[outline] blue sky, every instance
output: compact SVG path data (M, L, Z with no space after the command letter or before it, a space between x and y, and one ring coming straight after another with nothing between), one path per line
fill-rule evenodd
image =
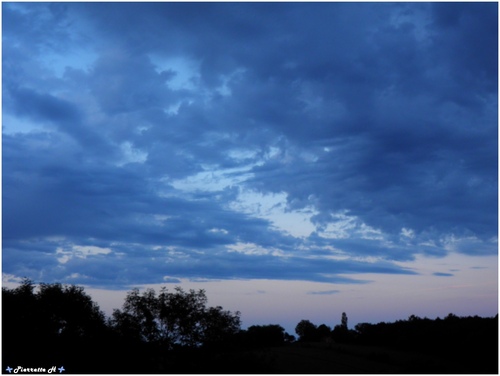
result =
M3 284L16 283L23 275L39 282L58 282L84 285L106 304L132 287L165 285L204 288L214 302L242 311L244 322L278 322L281 317L295 323L304 318L335 321L349 306L356 321L378 321L402 318L413 313L431 317L453 313L495 315L498 308L498 5L493 3L117 3L3 3L2 242Z

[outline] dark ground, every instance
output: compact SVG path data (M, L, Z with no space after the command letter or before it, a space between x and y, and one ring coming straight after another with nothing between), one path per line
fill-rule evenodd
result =
M64 365L66 374L96 373L101 374L284 374L498 374L498 354L488 354L466 357L459 355L455 357L449 354L432 354L411 350L398 350L393 348L320 342L312 343L295 342L281 346L246 349L232 349L209 351L199 349L174 352L155 351L147 347L141 348L124 346L120 349L106 346L109 350L85 347L80 349L71 348L66 352L74 355L51 360L44 356L31 364L21 361L10 364L30 366L41 365ZM4 368L1 373L6 373ZM28 358L35 360L32 356Z
M488 360L446 356L425 354L417 351L400 351L393 349L380 347L329 343L294 343L289 345L244 351L230 351L222 353L207 354L192 358L190 362L179 361L162 369L163 373L219 373L242 374L498 374L498 358Z

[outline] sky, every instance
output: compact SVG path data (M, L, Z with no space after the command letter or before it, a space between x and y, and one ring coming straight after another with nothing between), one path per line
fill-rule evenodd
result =
M3 2L2 7L2 280L5 287L17 284L23 276L38 282L84 285L107 313L121 306L129 289L161 286L206 289L210 304L241 311L243 324L282 324L290 333L302 318L334 327L345 310L351 323L393 321L415 315L432 318L449 314L491 316L498 314L498 3L474 3L162 3L41 3Z

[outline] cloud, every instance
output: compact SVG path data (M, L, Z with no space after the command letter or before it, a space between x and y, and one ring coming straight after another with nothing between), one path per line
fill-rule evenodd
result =
M311 291L306 294L315 295L331 295L336 294L340 292L340 290L329 290L325 291Z
M78 108L71 103L63 99L61 99L49 94L41 94L36 92L36 91L23 88L19 88L10 94L15 98L14 103L14 112L19 115L24 116L30 116L40 121L67 122L71 122L72 123L79 120L80 116Z
M436 272L432 274L435 276L444 277L449 277L454 276L454 275L450 273Z
M115 287L182 279L262 279L304 280L335 283L366 283L365 273L416 274L415 270L402 268L397 262L414 260L417 255L440 257L452 252L473 255L489 255L497 253L497 147L497 8L495 4L383 4L335 3L313 4L122 3L16 4L4 5L3 208L4 271L10 274Z

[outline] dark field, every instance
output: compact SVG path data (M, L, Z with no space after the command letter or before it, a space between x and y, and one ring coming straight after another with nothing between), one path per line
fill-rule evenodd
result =
M327 344L302 344L298 343L286 346L272 348L236 356L235 360L241 361L240 367L234 367L234 372L246 373L244 363L249 364L248 372L256 373L317 374L334 374L409 373L466 373L473 372L471 367L449 360L412 352L404 352L370 346L362 346ZM495 369L491 368L493 374ZM477 372L481 373L478 367ZM487 372L486 368L483 372Z
M424 354L417 351L399 351L394 349L372 346L366 346L326 343L295 343L282 346L266 348L249 351L227 352L196 357L185 363L186 367L178 364L170 369L163 368L158 372L171 373L198 373L267 374L451 374L497 374L498 366L497 359L477 359Z

